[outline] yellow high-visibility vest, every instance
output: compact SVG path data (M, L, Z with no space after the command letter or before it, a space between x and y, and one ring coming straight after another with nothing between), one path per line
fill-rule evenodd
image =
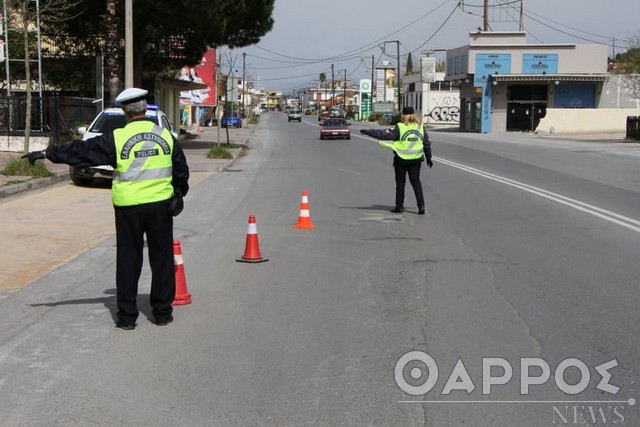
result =
M173 173L172 166L173 138L169 130L164 129L149 121L133 121L123 128L114 131L117 160L112 186L112 201L115 206L130 206L166 200L170 199L173 195L172 177Z
M423 155L423 132L421 124L412 124L408 125L403 123L398 123L399 133L400 133L399 140L395 141L388 141L380 140L379 143L381 146L390 148L401 158L405 160L421 159Z

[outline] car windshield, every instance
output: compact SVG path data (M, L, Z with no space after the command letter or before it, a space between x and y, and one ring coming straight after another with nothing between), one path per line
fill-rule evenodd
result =
M324 122L322 126L325 127L343 127L341 128L347 127L347 122L344 120L328 120Z
M123 113L102 113L88 131L94 133L104 133L108 134L114 130L119 128L123 128L126 124L126 119ZM157 119L158 115L156 111L152 110L147 110L146 117L157 123Z
M123 128L126 124L126 119L124 114L101 114L98 118L93 125L89 130L90 132L99 133L108 133L118 128Z

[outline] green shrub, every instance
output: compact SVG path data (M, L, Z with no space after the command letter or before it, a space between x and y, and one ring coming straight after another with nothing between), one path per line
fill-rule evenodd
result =
M256 115L252 115L250 119L249 120L249 124L258 124L260 120L260 116Z
M368 121L372 122L376 122L380 120L383 116L382 113L371 113L368 119Z
M207 153L207 158L218 159L232 159L233 157L232 155L227 149L220 145L215 145L210 149L208 155Z
M8 176L22 176L45 177L50 177L54 175L54 173L45 168L43 161L36 161L34 165L32 165L25 159L17 158L10 161L0 172L0 174Z

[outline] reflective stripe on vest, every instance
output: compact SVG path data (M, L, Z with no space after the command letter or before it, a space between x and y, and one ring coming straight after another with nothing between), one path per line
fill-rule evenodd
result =
M407 125L403 123L398 123L399 133L400 133L399 140L391 142L389 141L379 141L379 145L390 148L396 152L400 158L407 160L420 159L423 155L423 137L422 128L420 124Z
M117 165L114 172L112 187L112 201L115 206L129 206L167 200L173 195L172 178L173 173L172 166L173 138L169 131L160 127L149 121L139 121L130 123L124 128L114 130L117 159Z

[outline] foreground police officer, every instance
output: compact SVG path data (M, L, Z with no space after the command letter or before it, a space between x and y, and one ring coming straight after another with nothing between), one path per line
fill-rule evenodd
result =
M425 215L425 201L420 176L421 163L425 160L430 169L433 166L430 141L427 133L416 116L413 107L404 107L402 111L402 121L390 129L364 129L359 132L380 140L380 146L391 148L394 152L394 166L396 187L395 208L390 212L397 213L404 213L404 195L407 173L413 189L418 207L418 214Z
M32 152L24 155L32 164L38 159L46 158L55 163L65 163L73 166L110 164L114 169L112 188L112 200L115 211L117 246L116 286L117 290L117 327L127 330L134 329L139 313L137 305L138 282L143 262L144 234L147 240L149 259L152 275L150 301L156 324L162 326L172 322L172 305L175 295L175 281L173 251L173 217L179 214L183 207L183 198L188 192L189 169L182 149L170 131L159 126L145 116L147 105L146 101L147 89L129 88L120 93L116 99L122 106L127 122L126 127L83 141L74 141L68 144L48 147L45 151Z

